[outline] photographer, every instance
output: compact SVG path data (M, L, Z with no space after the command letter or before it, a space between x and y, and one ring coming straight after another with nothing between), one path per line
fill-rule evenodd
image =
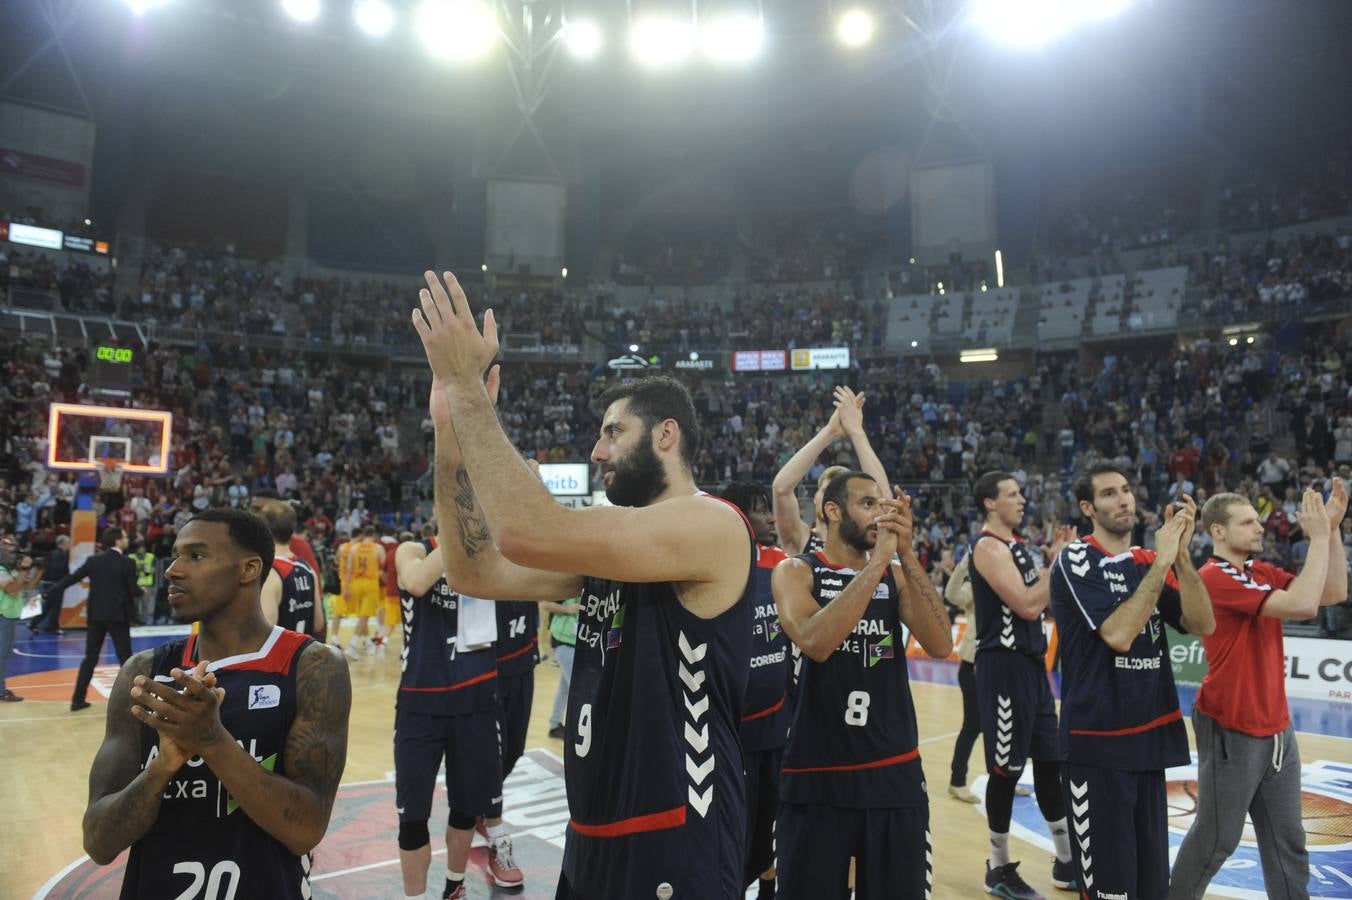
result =
M24 699L6 688L6 674L8 659L12 651L16 627L23 607L23 593L36 585L42 572L41 568L35 565L31 557L26 555L19 556L17 539L12 535L5 535L0 541L0 702L16 702Z

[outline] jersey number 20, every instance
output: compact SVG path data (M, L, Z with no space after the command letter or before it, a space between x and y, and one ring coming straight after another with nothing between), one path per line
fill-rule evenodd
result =
M230 860L223 860L212 867L209 878L203 863L195 861L188 861L176 863L173 868L174 874L185 874L193 878L192 883L174 900L234 900L239 884L241 872L238 865ZM229 881L228 888L222 892L222 883L228 875ZM205 891L201 890L205 881Z

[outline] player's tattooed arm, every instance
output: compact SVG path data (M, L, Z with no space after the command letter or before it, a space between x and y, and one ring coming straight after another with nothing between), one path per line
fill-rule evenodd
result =
M454 471L454 486L452 493L458 537L463 551L468 558L473 559L491 545L492 536L487 522L475 496L467 469L462 464Z
M265 831L298 856L313 849L324 836L346 760L351 693L350 675L343 655L315 641L303 650L297 663L297 711L283 748L280 775L267 770L233 740L222 740L203 750L202 756L244 812Z
M115 682L107 707L105 736L91 767L89 801L83 820L83 842L86 853L99 865L109 864L121 852L149 832L157 817L166 785L185 759L170 753L159 754L146 768L141 767L141 725L130 713L132 680L139 675L149 676L154 650L147 650L135 655L124 665Z
M905 547L900 554L900 578L894 571L894 577L902 588L901 609L901 620L910 629L926 652L932 657L945 658L952 652L953 645L951 624L942 600L929 576L924 571L914 553Z

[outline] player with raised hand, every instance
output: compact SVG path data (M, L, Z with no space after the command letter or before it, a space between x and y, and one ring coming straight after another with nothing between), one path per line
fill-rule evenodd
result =
M1213 540L1213 555L1200 571L1215 611L1215 631L1202 639L1210 667L1194 703L1193 716L1199 760L1197 814L1175 860L1169 896L1186 900L1202 897L1211 879L1237 847L1248 815L1256 834L1267 896L1274 898L1307 898L1310 875L1302 812L1300 755L1286 701L1283 621L1312 619L1322 606L1346 601L1348 574L1339 527L1347 511L1348 495L1343 480L1334 478L1327 505L1315 490L1305 490L1298 522L1310 547L1300 575L1252 558L1262 550L1264 525L1246 497L1225 492L1211 497L1203 507L1202 522Z
M773 571L772 586L783 628L805 656L782 773L781 806L776 831L780 898L840 897L845 893L852 856L856 861L855 896L861 900L927 898L931 889L929 814L915 715L906 666L904 625L932 657L946 657L952 650L951 628L943 604L913 552L910 499L901 492L887 499L874 479L862 471L840 474L827 488L821 507L828 523L825 548L785 560Z
M827 531L822 509L822 496L831 479L847 469L842 466L829 466L819 478L814 499L815 523L806 523L801 516L796 489L807 475L818 458L838 438L844 437L849 439L859 460L859 468L880 484L890 483L883 465L871 446L863 426L864 393L856 393L847 386L837 386L833 392L834 412L826 425L786 463L776 475L772 485L773 508L780 545L789 555L822 549Z
M731 898L741 893L746 819L744 782L738 733L746 688L755 554L750 526L732 505L697 490L692 472L700 425L687 389L676 380L658 376L616 386L601 399L606 408L591 460L601 466L611 506L574 510L558 504L511 446L486 392L483 379L499 349L493 311L486 311L481 334L455 276L429 273L413 318L444 406L433 405L436 510L444 538L441 547L451 588L482 598L558 600L581 596L565 745L565 771L570 813L558 894L560 900L632 897Z
M1087 896L1116 896L1160 900L1168 893L1168 838L1165 769L1189 762L1188 745L1163 626L1204 636L1216 627L1206 591L1188 553L1197 508L1189 496L1166 509L1166 521L1155 533L1155 550L1131 546L1137 503L1128 474L1111 462L1091 466L1074 484L1080 511L1093 525L1093 533L1063 549L1053 566L1051 594L1060 638L1062 700L1058 747L1063 756L1066 801L1070 809L1076 875Z

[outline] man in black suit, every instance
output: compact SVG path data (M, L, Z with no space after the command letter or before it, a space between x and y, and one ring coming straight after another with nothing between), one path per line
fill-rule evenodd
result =
M79 568L47 588L43 595L46 601L51 596L59 596L68 587L87 577L90 581L87 611L86 651L78 673L71 705L72 712L91 706L85 698L92 675L101 653L105 637L111 634L119 665L131 656L130 626L133 602L143 591L138 585L135 564L124 554L129 540L119 528L107 528L101 533L100 542L105 550L88 558Z

